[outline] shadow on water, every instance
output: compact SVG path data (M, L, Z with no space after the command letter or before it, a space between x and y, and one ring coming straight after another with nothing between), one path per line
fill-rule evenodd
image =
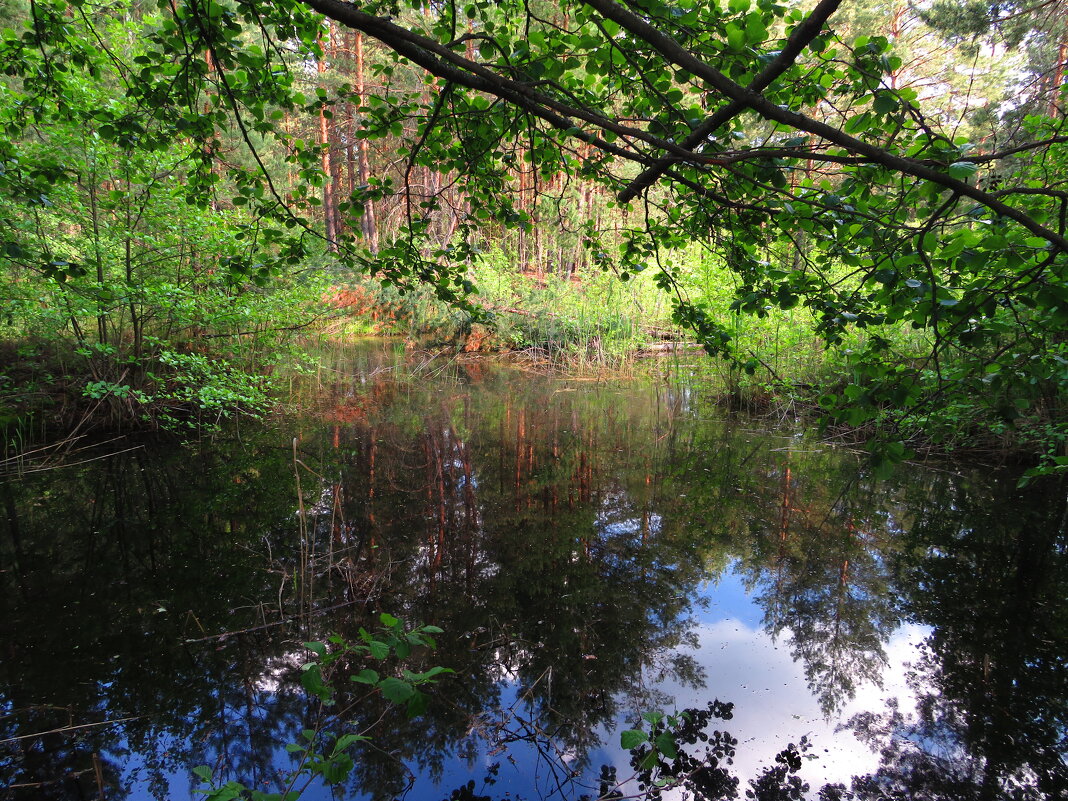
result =
M341 692L345 728L371 731L346 792L355 797L441 799L473 778L483 796L534 797L596 795L601 762L627 768L618 733L651 709L673 709L682 687L688 697L712 696L723 666L703 659L709 621L746 619L791 656L829 733L873 748L852 780L806 792L826 798L1058 798L1066 792L1066 575L1064 486L1040 485L1018 492L1013 478L907 468L889 481L874 481L859 457L711 410L686 381L584 382L377 349L343 353L313 386L315 413L286 419L272 430L188 449L156 447L0 483L0 787L0 798L178 798L197 788L188 770L201 763L253 787L271 789L294 763L282 747L319 719L296 679L309 654L299 643L337 633L352 639L382 611L444 628L437 652L414 656L413 666L443 665L456 672L433 688L427 713L411 721L377 697ZM890 643L903 624L923 633L907 676L908 693L882 697L865 689L887 679Z

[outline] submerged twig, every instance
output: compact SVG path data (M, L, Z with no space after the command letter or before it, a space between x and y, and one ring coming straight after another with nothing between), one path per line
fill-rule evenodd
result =
M80 724L61 727L49 730L41 731L29 734L16 736L0 740L0 745L53 734L64 734L71 731L101 726L111 725L145 718L147 715L138 715L92 723Z

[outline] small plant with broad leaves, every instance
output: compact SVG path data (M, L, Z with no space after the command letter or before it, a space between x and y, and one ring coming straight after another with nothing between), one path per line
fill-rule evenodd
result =
M318 698L326 707L334 704L335 689L330 675L332 667L342 660L354 657L367 657L380 662L394 656L399 659L407 659L415 648L436 648L433 635L443 633L439 627L425 625L406 632L401 621L387 612L379 616L382 628L373 635L364 628L359 629L360 642L350 643L336 635L330 637L327 644L317 642L305 643L306 647L318 657L302 667L302 686L309 695ZM382 676L375 669L365 668L350 677L351 681L372 687L393 704L406 707L409 718L424 712L427 696L418 688L433 681L439 676L453 671L436 665L419 674L402 668L400 677Z
M443 632L440 628L426 624L407 631L401 619L384 612L379 618L381 627L373 633L364 628L359 629L359 642L350 642L335 634L325 642L305 642L304 647L315 657L301 666L301 685L310 698L317 699L323 708L334 707L339 668L358 660L372 660L382 666L391 659L404 660L411 656L415 649L436 649L435 635ZM209 787L197 791L208 801L231 801L236 798L254 801L296 801L315 780L329 786L339 785L348 777L355 765L350 749L353 745L371 739L367 733L334 734L321 727L303 730L300 741L286 746L286 750L298 757L297 767L290 773L280 791L266 791L250 788L238 781L217 783L213 770L205 765L194 768L192 773ZM366 667L348 677L351 682L364 685L395 705L404 707L409 717L417 716L425 710L427 698L421 688L452 670L436 666L418 673L401 667L399 676L383 675L377 670Z

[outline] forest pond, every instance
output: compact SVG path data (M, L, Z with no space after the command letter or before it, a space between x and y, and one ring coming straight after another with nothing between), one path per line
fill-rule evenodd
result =
M1018 488L1013 471L905 465L884 481L872 478L863 454L822 443L786 422L732 414L716 406L686 370L626 381L576 380L482 361L433 358L374 343L335 354L330 368L308 378L316 400L267 428L243 428L190 448L166 443L111 443L90 462L0 476L0 799L186 799L204 786L192 768L207 765L216 777L275 792L297 756L285 748L318 719L320 705L300 688L301 666L313 658L302 643L375 630L384 614L440 628L436 650L413 654L409 666L449 668L427 687L427 708L413 719L358 683L341 682L333 727L370 736L351 750L356 766L340 788L309 787L305 799L595 798L604 765L621 780L632 774L619 732L643 725L642 714L731 702L733 714L710 725L738 740L731 772L741 795L782 750L807 738L800 772L813 797L828 782L856 788L859 797L1060 798L1068 791L1068 561L1063 483Z

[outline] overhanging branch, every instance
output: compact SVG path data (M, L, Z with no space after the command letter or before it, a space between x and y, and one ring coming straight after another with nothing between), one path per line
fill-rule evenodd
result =
M1059 251L1068 255L1068 239L1043 225L1026 213L999 200L991 194L913 159L906 158L854 137L834 127L772 103L759 93L742 86L692 54L672 38L643 19L612 0L582 0L586 4L657 50L664 58L692 74L703 79L713 88L769 120L781 123L799 131L806 131L849 150L869 157L873 161L897 172L927 181L973 200L1000 215L1013 220L1034 234L1048 241Z
M566 134L596 147L599 151L649 167L619 197L632 198L666 169L681 161L698 165L718 163L715 158L692 152L708 133L744 109L750 109L766 119L815 136L901 174L929 182L974 201L1051 243L1056 250L1068 255L1068 238L991 193L955 178L935 166L903 156L850 135L837 128L775 104L764 97L760 92L781 75L839 6L841 0L824 0L792 33L782 53L747 87L741 86L685 48L661 30L613 0L582 0L586 5L656 50L665 59L705 82L731 101L710 117L683 142L673 142L612 119L595 110L568 103L539 90L536 86L501 75L492 66L468 59L438 41L360 10L356 5L340 0L303 0L310 7L341 24L366 33L434 75L461 86L497 97L534 115ZM613 144L576 123L584 123L633 143L641 142L666 155L656 157L637 148Z
M842 0L822 0L805 19L794 28L783 49L767 67L751 81L747 88L754 92L760 92L767 88L791 66L804 48L818 35L829 18L840 6ZM716 130L746 109L746 104L736 99L709 116L682 141L682 146L689 150L698 147ZM636 178L617 197L622 202L628 202L654 183L677 159L670 157L662 157Z

